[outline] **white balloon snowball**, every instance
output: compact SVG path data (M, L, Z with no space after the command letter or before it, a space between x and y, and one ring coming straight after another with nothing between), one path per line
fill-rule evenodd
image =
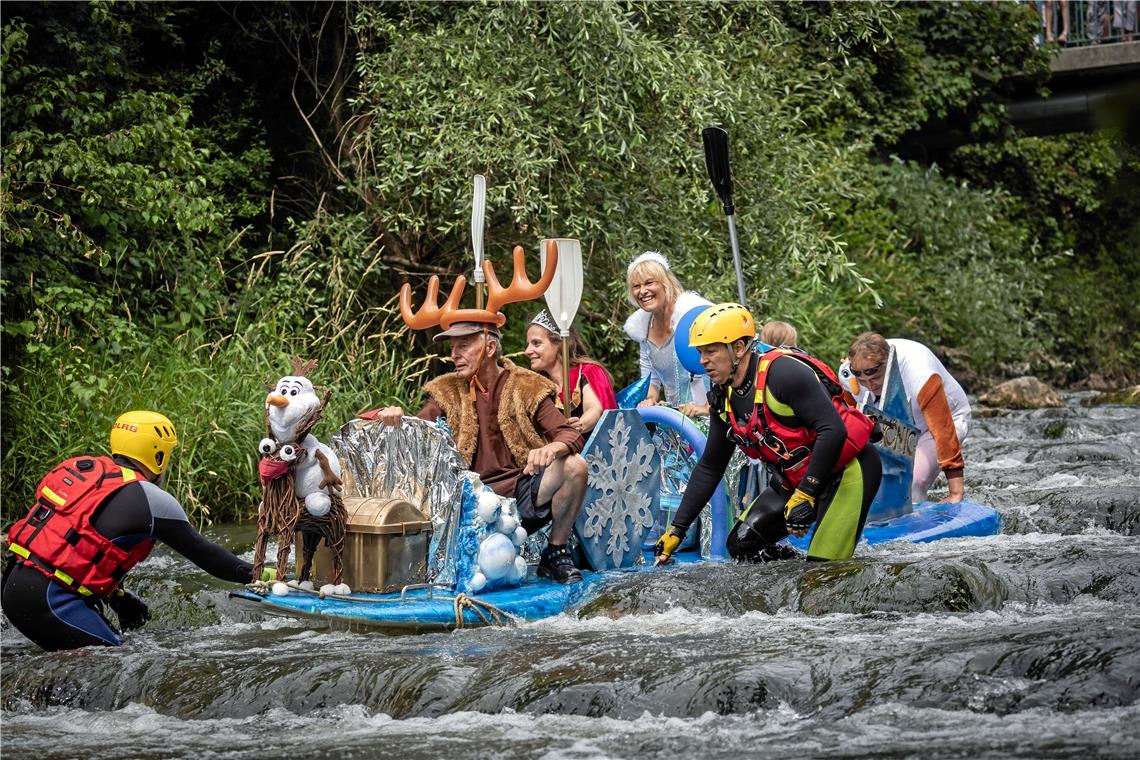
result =
M499 533L494 533L482 541L479 548L477 563L488 580L496 580L505 576L512 568L516 555L515 548L510 539Z
M493 524L496 519L496 514L499 508L499 498L492 490L488 489L480 493L477 498L476 513L479 518L486 524Z
M527 530L520 525L515 530L512 539L513 542L516 547L521 547L526 542L528 535Z
M495 525L496 531L507 536L511 536L519 525L518 521L515 516L503 509Z
M287 596L290 590L288 584L279 581L272 584L271 591L273 595L282 596Z
M469 588L472 593L477 593L485 587L487 582L487 579L482 572L476 571L472 576L469 583Z
M521 581L527 575L527 564L525 559L521 556L517 556L508 574L508 581L515 583Z
M315 517L323 517L328 514L331 508L331 500L327 495L321 492L309 493L305 498L305 505L308 512Z

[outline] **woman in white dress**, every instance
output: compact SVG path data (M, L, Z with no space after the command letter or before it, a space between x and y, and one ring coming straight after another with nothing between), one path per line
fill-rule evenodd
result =
M704 375L693 376L678 359L674 341L686 341L688 336L675 336L676 326L680 319L695 307L712 305L709 301L693 291L685 291L671 270L667 258L658 252L648 251L634 258L627 269L628 301L639 309L625 321L624 329L628 336L639 343L641 377L651 376L647 398L640 405L668 404L678 407L686 415L708 414L707 381Z

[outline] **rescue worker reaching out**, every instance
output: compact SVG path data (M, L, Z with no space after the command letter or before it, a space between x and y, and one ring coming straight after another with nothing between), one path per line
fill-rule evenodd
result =
M882 468L878 453L870 442L874 424L846 401L836 376L825 364L797 349L776 348L761 354L752 349L756 332L752 315L740 304L724 303L709 308L694 320L689 336L711 381L710 426L706 447L694 470L670 529L654 547L659 564L667 561L715 490L737 445L752 459L766 462L770 483L745 510L731 530L725 546L733 559L765 561L799 556L793 549L776 544L791 532L801 536L816 526L807 553L808 560L832 560L850 558L861 536L868 510L880 483Z
M10 527L0 603L11 624L44 650L54 651L93 645L121 645L124 639L104 615L103 604L115 611L121 631L140 628L151 618L146 603L120 586L125 573L148 556L158 539L216 577L237 583L250 583L252 566L196 532L178 501L161 487L178 440L175 428L166 416L150 411L130 411L117 418L110 433L111 456L81 456L65 460L44 477L36 491L36 500L27 516Z

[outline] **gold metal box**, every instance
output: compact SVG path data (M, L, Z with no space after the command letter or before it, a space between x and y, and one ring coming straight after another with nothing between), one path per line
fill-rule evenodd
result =
M428 557L433 525L412 503L401 499L350 496L344 498L347 519L343 558L343 580L355 591L370 591L383 592L398 591L405 585L427 582ZM322 541L315 555L312 579L316 586L332 582L332 564L330 551ZM296 537L295 550L299 563L302 550L302 538L299 532Z

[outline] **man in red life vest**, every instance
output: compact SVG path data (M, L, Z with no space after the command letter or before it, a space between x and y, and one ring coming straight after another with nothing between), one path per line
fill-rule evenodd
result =
M162 541L214 576L237 583L250 583L252 566L200 535L190 524L181 505L161 487L178 437L171 421L163 415L148 411L132 411L119 416L110 433L111 456L83 456L67 459L45 476L36 491L35 502L26 517L12 525L7 535L7 556L0 599L7 618L18 630L42 648L51 651L94 645L120 646L124 640L104 615L104 603L116 612L121 631L142 627L151 618L146 603L120 586L124 575L149 555L155 541Z
M833 372L823 363L797 349L775 348L761 354L753 349L755 326L751 313L739 304L727 303L710 307L693 322L689 338L711 380L710 427L706 447L694 470L670 529L655 546L659 564L667 561L723 477L734 449L739 446L748 457L766 462L770 484L746 509L732 529L725 545L733 559L764 561L798 556L792 549L775 544L790 533L801 535L816 526L807 554L809 561L850 558L861 535L867 513L879 485L883 467L870 438L874 423L848 405Z

